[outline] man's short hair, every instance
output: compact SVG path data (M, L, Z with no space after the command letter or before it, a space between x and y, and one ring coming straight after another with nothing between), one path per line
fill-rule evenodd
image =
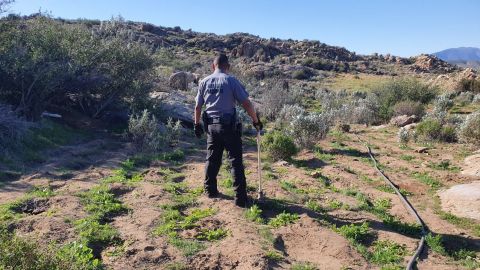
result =
M220 54L216 54L218 55L214 58L214 64L219 67L225 67L229 65L228 57L225 54L221 53Z

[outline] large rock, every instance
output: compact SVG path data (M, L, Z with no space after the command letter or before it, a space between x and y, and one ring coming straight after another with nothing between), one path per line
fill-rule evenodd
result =
M462 184L453 186L446 190L439 192L439 196L441 200L441 205L443 210L451 213L458 216L480 220L480 181L476 181L468 184Z
M193 97L177 91L173 91L171 92L157 92L152 95L152 98L158 99L161 103L162 109L166 112L168 116L173 118L175 120L179 120L183 122L187 126L193 126L193 115L195 102Z
M182 72L177 72L172 74L169 79L169 84L172 88L182 90L186 90L188 89L188 85L193 82L197 83L199 78L200 77L196 74L188 72L180 71Z
M418 118L414 115L410 116L406 115L400 115L402 116L398 116L391 119L390 124L399 127L403 127L410 124L414 123L417 119Z

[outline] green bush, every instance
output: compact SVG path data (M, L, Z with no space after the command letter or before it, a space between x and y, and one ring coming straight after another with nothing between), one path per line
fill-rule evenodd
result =
M300 69L302 70L295 70L292 74L292 78L295 79L300 80L304 80L308 79L313 75L310 72L304 69Z
M158 121L154 115L152 115L145 109L142 113L138 115L134 114L130 117L128 125L128 132L130 137L134 144L139 150L151 152L155 152L161 149L164 143L164 137L160 129L160 126Z
M455 127L451 125L443 125L439 120L431 118L427 118L418 124L416 128L416 132L417 136L426 141L439 141L452 142L456 141L457 136Z
M476 111L468 116L464 122L461 126L460 131L460 135L463 140L477 144L480 144L480 111Z
M372 90L378 98L379 106L379 117L386 121L388 121L392 116L394 112L394 106L401 101L417 101L423 104L430 102L436 95L438 89L425 84L415 79L407 78L390 81Z
M290 158L297 153L297 149L292 138L278 131L274 131L268 133L263 137L261 145L270 158L274 160L286 160Z
M53 245L49 246L41 245L33 239L25 239L8 232L4 229L0 228L0 269L44 270L59 270L63 269L82 270L98 270L103 269L100 261L94 258L93 251L86 244L75 242L59 247Z
M138 43L127 44L123 39L112 37L107 39L98 36L84 25L80 24L69 24L43 16L27 19L0 19L0 80L2 84L0 88L0 101L13 105L18 112L30 119L36 120L46 108L53 106L68 108L75 107L91 117L99 118L109 107L123 105L132 106L148 97L150 76L153 64L153 59L145 48Z

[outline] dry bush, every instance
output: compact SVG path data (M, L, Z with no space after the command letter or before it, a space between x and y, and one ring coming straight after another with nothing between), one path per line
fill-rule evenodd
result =
M264 89L262 89L263 93L261 99L261 105L262 103L261 109L262 115L269 120L275 120L278 114L282 109L286 105L294 103L297 98L301 94L297 89L296 91L284 89L282 87L279 83L275 83L274 85L268 86Z
M418 117L419 118L423 117L424 113L425 113L425 109L423 104L417 101L402 101L394 105L393 112L394 110L393 115L396 116L406 115L409 116L414 115Z
M283 107L278 115L277 120L282 121L289 123L292 122L295 117L305 114L306 112L304 108L300 106L295 104L293 105L288 105L288 104L283 106Z
M480 144L480 111L477 111L473 113L469 115L468 115L463 124L461 125L460 130L460 135L462 139L468 142L474 143L476 144Z
M329 113L313 113L296 116L290 124L289 133L294 139L296 144L304 148L312 148L317 142L325 137L330 129L332 125L332 115Z

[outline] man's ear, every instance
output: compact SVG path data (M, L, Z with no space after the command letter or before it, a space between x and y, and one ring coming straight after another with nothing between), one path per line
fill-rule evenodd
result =
M214 72L215 70L215 64L212 63L211 67Z

